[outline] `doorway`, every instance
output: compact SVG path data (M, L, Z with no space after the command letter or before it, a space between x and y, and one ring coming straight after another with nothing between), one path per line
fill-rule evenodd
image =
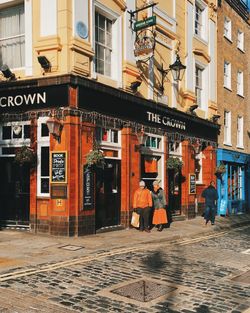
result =
M27 227L29 226L30 198L30 166L26 165L20 166L14 162L14 158L10 157L0 157L0 171L1 175L0 184L0 222L2 226L10 226Z
M180 215L181 213L181 184L182 176L181 171L175 172L177 171L172 170L168 170L168 193L169 197L168 202L168 206L173 216L174 215Z
M96 168L96 230L106 227L116 226L120 224L120 218L121 196L121 160L105 159L105 168Z

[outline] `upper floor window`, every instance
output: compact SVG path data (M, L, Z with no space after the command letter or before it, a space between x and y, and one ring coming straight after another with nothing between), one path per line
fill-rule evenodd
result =
M241 50L242 51L244 51L244 33L240 30L238 30L237 37L237 48Z
M224 62L224 87L229 88L227 89L231 89L231 64L229 62L225 61Z
M242 71L238 71L237 74L237 94L241 96L245 95L244 94L244 78L243 73Z
M202 19L202 13L203 11L201 7L196 3L195 6L195 34L199 35L200 37L202 33L202 26L203 28Z
M243 148L243 118L242 116L238 116L237 119L237 146Z
M202 98L203 88L202 75L203 69L196 65L195 70L195 88L196 102L199 107L203 106L202 105Z
M11 68L19 68L24 66L25 62L25 37L24 8L24 4L0 10L0 57L0 65L7 64Z
M160 137L152 136L148 136L146 142L145 146L152 149L157 149L157 150L161 149L161 139Z
M231 145L231 112L227 111L225 111L224 114L224 144Z
M104 16L97 12L95 14L95 60L96 72L107 76L111 76L111 67L112 45L112 21Z
M229 18L225 17L224 22L224 36L231 41L232 39L232 31L231 27L232 29L231 20Z
M21 141L19 142L23 142L23 140L29 140L30 138L30 127L29 122L22 123L18 123L14 122L12 123L8 123L3 125L0 131L0 142L2 142L4 144L11 142L11 143Z
M119 134L118 130L113 129L97 128L96 131L96 135L97 141L103 143L107 143L118 144L119 142Z

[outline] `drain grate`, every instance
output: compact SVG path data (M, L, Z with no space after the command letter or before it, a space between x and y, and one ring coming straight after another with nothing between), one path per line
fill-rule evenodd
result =
M79 250L85 248L81 246L69 245L65 245L67 246L62 246L58 248L63 249L73 251Z
M246 272L231 279L231 280L236 282L250 284L250 270Z
M172 292L178 288L164 285L156 282L145 280L141 280L136 282L128 284L122 287L112 290L111 292L124 297L142 302L146 302L151 301L159 297L167 294L168 293Z

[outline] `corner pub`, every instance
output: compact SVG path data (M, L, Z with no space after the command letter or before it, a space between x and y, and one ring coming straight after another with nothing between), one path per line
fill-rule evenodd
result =
M62 75L54 78L46 77L21 81L4 82L0 86L0 170L1 174L0 187L0 219L2 227L16 227L29 229L33 232L65 236L78 236L95 233L103 230L129 227L132 208L133 195L141 178L145 181L148 188L152 189L152 182L156 179L160 180L162 187L166 191L168 206L174 215L186 218L193 218L200 213L203 204L199 202L201 192L214 177L214 169L216 165L216 151L219 126L209 121L190 114L181 112L152 101L143 99L103 84L73 75ZM103 166L89 169L87 165L89 152L101 149L106 159ZM170 170L167 165L168 158L179 158L183 163L182 169L177 173ZM16 162L21 150L35 158L27 161L24 154L21 162ZM202 184L194 184L199 180L201 161L203 172Z

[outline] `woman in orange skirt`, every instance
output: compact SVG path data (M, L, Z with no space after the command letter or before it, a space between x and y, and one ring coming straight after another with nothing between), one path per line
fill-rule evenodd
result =
M153 182L153 186L152 197L154 210L153 219L152 223L156 226L158 231L162 231L163 229L163 225L166 224L167 224L168 220L167 221L166 206L166 199L164 191L159 185L159 181L155 181Z

